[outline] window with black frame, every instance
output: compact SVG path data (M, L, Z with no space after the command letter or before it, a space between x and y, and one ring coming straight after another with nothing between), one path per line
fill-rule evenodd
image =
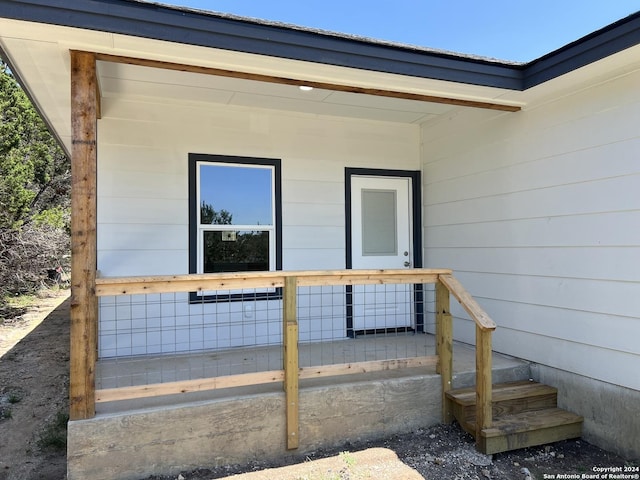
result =
M190 273L204 273L268 271L281 269L281 229L280 160L196 154L190 154ZM243 299L242 293L230 292L224 295L203 293L192 295L192 300L215 299ZM278 289L266 289L258 294L267 298L280 293Z

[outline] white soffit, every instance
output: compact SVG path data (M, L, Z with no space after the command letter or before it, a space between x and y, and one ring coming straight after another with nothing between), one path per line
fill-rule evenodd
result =
M99 62L98 67L102 97L180 103L218 103L236 106L282 110L320 115L344 116L356 118L407 123L423 122L455 108L447 105L391 98L332 91L317 88L306 92L300 90L297 86L265 83L256 81L159 69L106 62ZM109 115L108 110L103 110L104 115Z
M28 82L27 89L68 147L70 131L70 49L92 51L112 55L154 60L307 81L403 92L482 102L493 102L505 95L506 90L319 64L187 45L66 27L4 19L0 19L0 40L18 74ZM460 107L440 104L324 90L302 92L292 86L229 78L100 62L100 86L104 96L124 94L139 97L172 98L177 101L222 103L247 107L270 108L407 123L417 123L433 120L436 116ZM511 105L522 105L515 95L504 102Z

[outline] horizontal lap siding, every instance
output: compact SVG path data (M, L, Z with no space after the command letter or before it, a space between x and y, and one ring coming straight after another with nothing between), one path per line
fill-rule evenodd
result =
M499 325L494 337L495 348L501 352L631 388L640 389L640 343L640 272L640 129L640 73L635 73L534 106L512 115L470 111L423 130L424 204L426 265L433 267L450 267ZM459 321L453 332L463 340L472 341L474 331L469 321ZM452 310L457 317L467 318L456 304Z
M420 169L418 126L299 114L285 114L274 111L232 107L216 104L176 104L140 97L128 101L104 97L102 106L103 116L99 123L98 170L98 268L102 276L188 274L188 230L189 226L188 153L197 153L282 159L282 193L283 269L288 270L339 269L345 267L345 210L344 167ZM101 300L101 356L115 356L172 352L281 342L280 301L257 301L249 314L245 308L249 302L224 303L219 305L189 305L185 296L169 294L159 302L105 299ZM342 288L330 295L315 289L299 299L301 341L344 337L346 329L344 294ZM144 95L144 90L131 94Z
M438 248L439 255L447 260L447 266L458 272L485 273L487 264L492 265L492 272L504 275L518 275L524 270L531 276L561 279L569 278L596 281L615 281L634 282L638 280L638 265L640 265L640 250L635 247L595 247L591 246L587 247L533 247L464 247L452 248L442 247ZM624 258L626 262L620 262L620 258Z
M98 210L99 268L103 275L174 274L188 272L188 156L189 152L282 159L283 235L283 265L284 269L321 268L344 268L344 167L391 168L415 170L419 168L419 132L416 126L328 117L283 114L273 111L264 111L209 105L207 109L197 105L167 105L145 101L125 101L106 98L103 104L103 117L99 122ZM161 258L171 266L171 270L164 269L161 263L149 264L145 256L138 256L139 250L163 252ZM175 271L176 263L183 261L180 271ZM118 265L110 260L119 258Z

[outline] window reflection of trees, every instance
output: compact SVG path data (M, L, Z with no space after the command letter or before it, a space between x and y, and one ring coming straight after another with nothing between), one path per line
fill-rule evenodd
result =
M225 230L204 231L204 273L243 271L269 271L269 231L231 231ZM232 225L233 214L223 209L217 212L209 203L201 202L201 224L218 225Z

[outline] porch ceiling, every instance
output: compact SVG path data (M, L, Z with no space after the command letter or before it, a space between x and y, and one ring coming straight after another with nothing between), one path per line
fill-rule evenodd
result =
M98 65L99 82L102 96L106 98L135 99L173 103L220 104L245 107L282 110L319 115L327 115L406 123L422 123L452 110L455 106L410 100L344 92L315 88L311 91L303 91L294 85L286 85L212 75L186 72L100 61ZM102 114L110 114L106 108Z
M411 95L432 96L464 101L493 103L519 107L524 103L513 99L501 99L508 91L503 89L350 68L195 46L89 30L0 18L0 44L3 56L20 79L24 81L24 87L63 145L70 151L70 50L83 50L103 54L245 73L251 75L290 79L371 90L394 91ZM103 98L133 99L169 103L223 104L232 106L283 110L316 115L328 115L371 120L419 124L430 121L463 107L452 105L317 88L309 92L302 92L297 86L111 62L99 61L98 68L100 92ZM108 101L102 114L108 117Z

